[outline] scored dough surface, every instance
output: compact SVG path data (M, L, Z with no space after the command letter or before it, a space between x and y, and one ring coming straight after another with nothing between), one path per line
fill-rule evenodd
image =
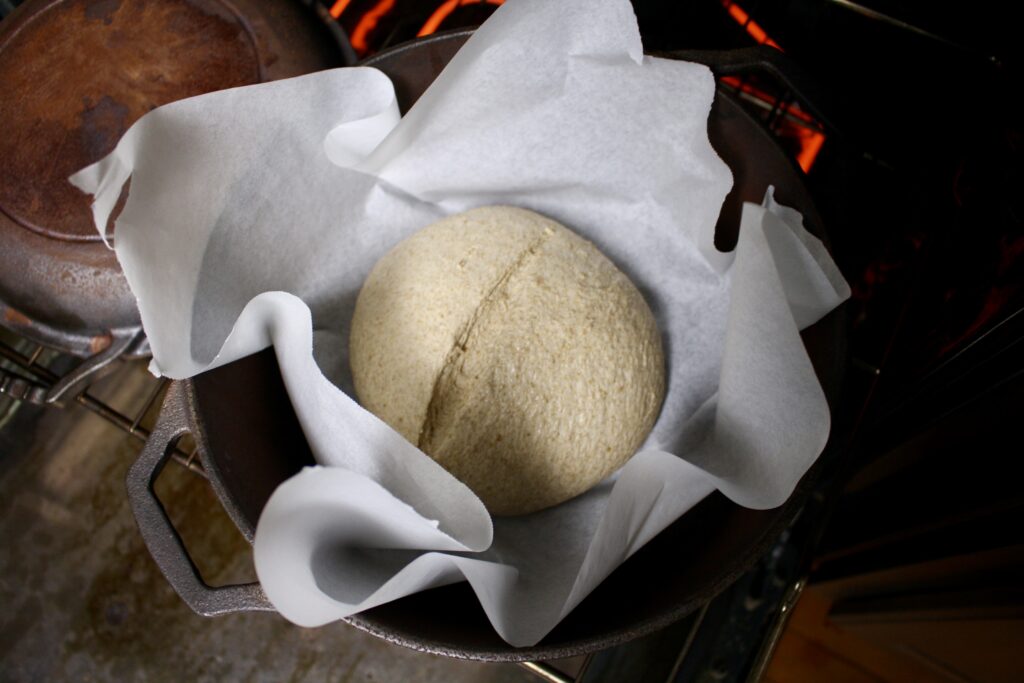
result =
M376 264L358 296L350 339L350 356L356 392L360 402L471 488L494 515L524 514L556 504L587 490L623 464L643 442L656 419L665 390L664 360L655 319L639 291L595 246L552 220L523 209L500 206L478 208L440 220L399 243Z

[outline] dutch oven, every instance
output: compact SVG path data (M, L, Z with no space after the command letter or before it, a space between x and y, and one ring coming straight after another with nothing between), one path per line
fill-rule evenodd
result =
M350 617L348 623L391 642L430 653L484 660L516 661L560 658L603 649L659 629L691 612L725 588L763 554L799 508L814 475L814 467L784 506L763 512L738 506L716 492L683 516L623 564L536 646L517 649L502 641L489 624L470 587L464 583L428 590ZM128 476L128 494L145 542L170 583L189 606L202 615L273 609L257 583L211 588L203 581L153 492L153 484L181 435L193 435L210 483L233 522L251 543L262 508L276 487L303 467L314 462L286 394L271 348L233 363L171 385L155 430ZM775 186L778 201L800 209L809 228L821 236L821 222L795 164L778 147L768 132L724 91L718 90L709 121L711 143L733 171L735 184L724 205L715 237L721 249L734 245L743 201L761 202L769 183ZM365 64L381 69L393 80L403 112L417 99L472 32L460 31L414 41L375 56ZM844 319L839 309L803 332L803 338L830 403L834 404L844 364ZM774 72L777 58L758 50L722 53L682 53L666 56L703 61L719 74L766 63Z

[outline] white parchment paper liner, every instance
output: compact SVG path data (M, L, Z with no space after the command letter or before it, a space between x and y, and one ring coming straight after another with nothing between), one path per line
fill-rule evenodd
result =
M745 205L737 250L728 256L713 250L713 228L732 176L707 142L706 122L714 92L714 79L703 66L645 57L629 2L510 0L479 30L411 111L400 121L391 83L376 69L352 68L205 95L164 106L139 119L108 157L74 175L71 182L95 196L95 223L104 227L125 181L131 176L130 199L116 223L116 252L137 299L158 372L182 379L273 345L290 398L318 463L278 487L258 523L254 552L257 573L269 598L284 616L301 625L316 626L432 586L468 579L497 632L513 646L534 645L615 567L716 487L740 505L762 508L780 505L824 446L829 430L829 410L798 333L848 297L849 290L820 242L803 229L799 215L766 197L765 206ZM575 500L531 516L493 520L469 490L353 400L347 357L348 323L360 285L376 260L395 243L445 214L498 202L530 208L555 218L593 241L637 283L660 321L669 362L669 390L660 419L643 449L613 477Z

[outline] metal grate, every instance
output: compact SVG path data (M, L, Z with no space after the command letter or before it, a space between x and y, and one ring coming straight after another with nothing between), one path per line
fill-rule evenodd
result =
M0 427L16 410L20 402L61 408L63 400L72 400L141 442L145 442L150 431L141 425L142 421L165 391L170 382L167 378L154 379L152 389L140 406L129 416L117 410L90 392L87 379L57 401L49 399L50 391L71 373L69 366L73 359L43 346L20 338L0 339L0 396L6 397L8 404L0 409ZM177 463L191 472L206 477L195 447L185 451L177 447L171 457Z

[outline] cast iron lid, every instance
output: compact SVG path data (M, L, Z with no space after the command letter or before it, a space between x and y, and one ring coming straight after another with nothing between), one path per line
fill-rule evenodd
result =
M140 326L136 303L112 252L103 245L91 222L90 199L67 182L68 175L108 154L126 130L140 116L164 103L212 91L298 75L343 64L343 49L314 14L295 2L264 0L29 0L0 25L0 118L6 126L0 144L0 308L4 325L40 342L83 356L109 345L110 334Z

